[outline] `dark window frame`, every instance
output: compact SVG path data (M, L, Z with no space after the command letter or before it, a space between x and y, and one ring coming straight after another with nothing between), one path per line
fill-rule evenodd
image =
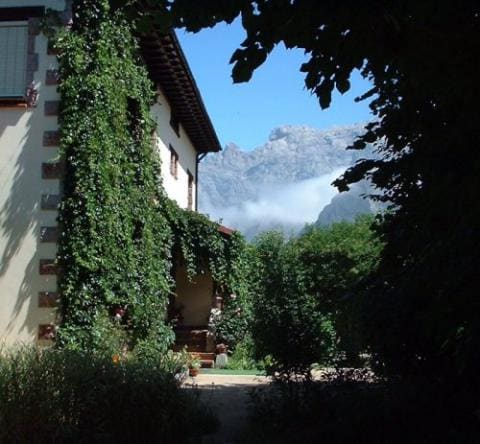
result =
M180 138L180 122L177 115L176 114L172 109L171 111L170 118L170 122L169 122L171 127L174 131L178 138L179 136Z
M170 174L176 179L178 179L178 170L179 158L178 154L175 150L171 144L169 144L170 156Z
M189 210L193 210L193 201L194 197L193 188L195 181L195 179L192 173L188 170L187 171L188 178L187 199L187 207Z

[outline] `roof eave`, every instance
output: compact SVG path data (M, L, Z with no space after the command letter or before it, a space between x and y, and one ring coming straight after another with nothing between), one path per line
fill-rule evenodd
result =
M174 31L166 35L160 35L156 31L140 37L141 50L149 71L151 78L164 92L172 108L192 142L197 152L204 153L221 151L221 146L188 63Z

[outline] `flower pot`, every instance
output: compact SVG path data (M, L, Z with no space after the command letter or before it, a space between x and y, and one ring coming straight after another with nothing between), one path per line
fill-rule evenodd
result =
M192 377L196 377L199 373L199 369L197 368L190 368L189 371L189 375Z

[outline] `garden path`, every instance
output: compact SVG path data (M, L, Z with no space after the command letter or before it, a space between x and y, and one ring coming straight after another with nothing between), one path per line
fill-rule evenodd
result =
M220 426L217 432L203 437L201 444L235 444L241 436L247 424L248 418L248 404L250 400L249 392L256 387L268 384L269 378L262 376L231 375L200 374L195 378L190 378L185 382L184 386L188 387L195 386L199 389L203 401L209 405L217 416L220 422Z

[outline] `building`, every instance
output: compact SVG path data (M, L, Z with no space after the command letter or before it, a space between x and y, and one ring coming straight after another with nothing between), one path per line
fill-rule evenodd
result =
M59 135L58 126L59 95L56 88L59 82L57 58L48 45L47 39L40 31L40 19L47 7L59 11L65 24L70 20L69 0L0 0L0 299L0 341L9 344L20 342L44 342L49 340L58 300L55 258L59 231L56 222L61 195L63 168L58 156ZM153 33L141 39L141 48L150 76L157 88L157 100L150 111L157 124L156 143L162 162L162 174L164 187L169 197L177 201L180 207L195 210L197 205L197 183L198 163L206 153L220 151L220 145L185 57L174 34L162 36ZM207 324L213 298L213 285L211 278L203 276L196 282L187 282L185 272L179 268L177 272L177 287L185 307L184 324L194 326Z

